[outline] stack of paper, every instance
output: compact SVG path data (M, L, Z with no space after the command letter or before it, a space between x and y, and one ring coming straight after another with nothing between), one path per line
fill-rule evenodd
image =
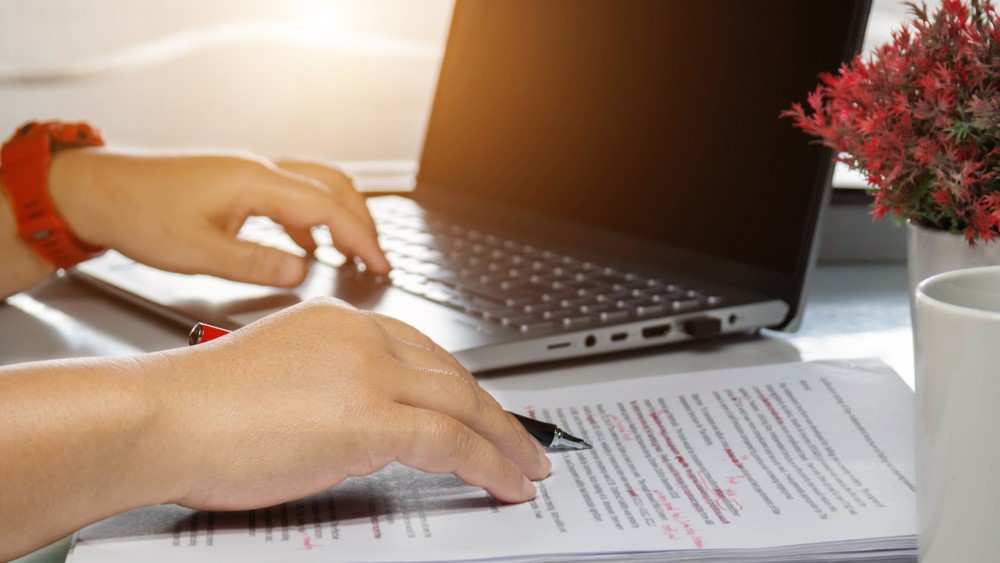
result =
M648 378L543 391L497 393L506 408L553 422L595 445L595 450L552 454L554 468L533 502L506 506L449 475L428 475L395 465L373 476L351 479L326 493L267 509L237 513L203 513L166 505L133 511L82 530L70 556L73 563L120 561L168 562L267 561L550 561L564 559L657 561L794 561L913 560L916 554L912 391L883 365L801 363Z

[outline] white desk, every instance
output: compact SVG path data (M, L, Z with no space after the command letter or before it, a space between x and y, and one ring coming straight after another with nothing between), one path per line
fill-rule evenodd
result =
M760 336L742 336L651 350L493 373L480 379L486 389L525 389L557 387L577 383L762 364L836 358L879 357L894 368L912 388L914 375L905 264L901 263L882 264L822 265L815 271L809 287L806 312L800 332L789 334L766 331ZM58 357L136 354L186 345L186 329L64 277L48 281L30 291L13 297L0 307L0 365ZM24 559L33 563L62 561L68 544L64 541Z

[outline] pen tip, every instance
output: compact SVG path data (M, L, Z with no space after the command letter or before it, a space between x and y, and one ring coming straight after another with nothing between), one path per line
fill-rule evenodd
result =
M549 448L556 448L566 450L585 450L594 448L591 444L584 440L561 431L556 437L550 445Z

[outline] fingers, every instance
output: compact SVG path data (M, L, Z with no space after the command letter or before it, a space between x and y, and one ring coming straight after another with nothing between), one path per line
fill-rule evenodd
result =
M406 410L401 412L401 425L389 447L397 452L396 459L404 464L429 473L452 473L467 483L486 489L492 496L504 502L517 503L533 499L537 493L535 486L516 465L506 458L488 441L476 432L454 419L441 413L428 410L405 407L398 407Z
M540 444L530 436L521 424L509 414L484 390L475 383L467 381L445 370L408 363L406 367L412 376L400 378L396 385L395 394L399 403L444 414L459 422L487 441L505 458L513 462L523 474L534 480L544 479L551 472L551 463Z
M367 312L373 321L384 331L387 336L399 346L428 350L432 352L443 362L448 365L459 375L473 381L473 377L458 360L430 338L411 325L389 316L373 312Z
M551 471L551 463L540 444L529 435L525 429L496 402L454 358L413 327L389 317L371 315L389 336L393 354L400 367L402 376L392 382L394 395L399 403L443 413L459 421L493 444L503 456L511 460L531 479L544 479Z
M209 231L191 251L199 254L195 261L197 265L197 272L242 282L281 287L296 287L304 281L308 266L303 258L272 248L230 237L222 233Z
M289 230L302 229L320 225L326 225L338 250L346 256L359 256L373 274L386 274L391 268L378 243L377 236L366 210L364 217L336 197L319 181L289 173L274 168L267 177L269 182L256 185L247 190L249 196L254 198L251 204L254 213L266 215Z
M291 227L286 229L286 232L296 245L297 245L305 251L307 255L313 255L318 246L313 236L310 228L295 228Z
M340 170L321 162L301 159L283 158L274 161L277 166L286 171L318 180L330 189L332 194L339 198L356 216L360 220L371 228L372 232L375 232L375 224L365 203L364 197L356 189L353 182L349 176Z

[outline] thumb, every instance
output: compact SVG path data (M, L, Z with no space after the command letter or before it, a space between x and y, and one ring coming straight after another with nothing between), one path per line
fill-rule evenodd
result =
M236 281L282 287L295 287L304 281L307 271L307 264L305 259L281 250L228 236L223 233L215 233L213 237L206 237L201 248L204 254L204 273Z

